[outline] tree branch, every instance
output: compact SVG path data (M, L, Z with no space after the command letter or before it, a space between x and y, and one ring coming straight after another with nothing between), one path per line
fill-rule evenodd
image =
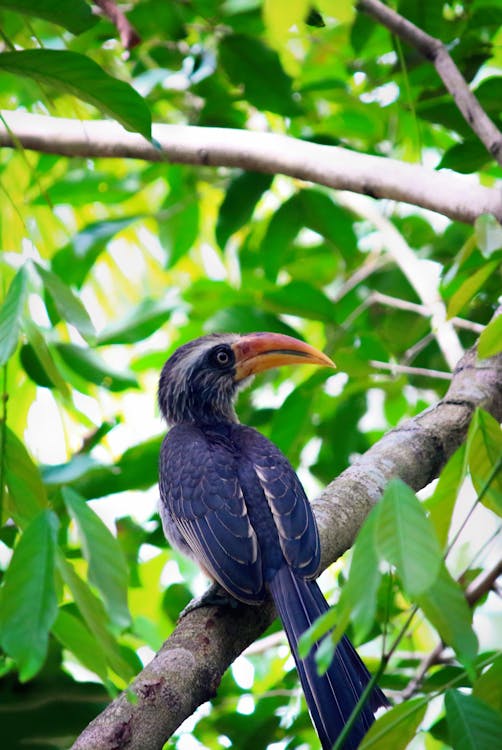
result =
M84 731L73 746L73 750L144 750L159 750L170 735L200 704L214 696L222 675L238 654L263 633L275 616L271 602L259 607L238 606L234 609L211 607L196 609L184 617L158 653L136 678L128 690L111 703ZM474 409L480 405L502 421L502 355L479 361L474 347L466 353L455 369L448 392L436 405L391 431L332 482L313 504L320 529L323 570L350 547L367 514L380 497L388 481L397 475L417 491L436 477L444 464L464 439Z
M378 0L358 0L357 5L358 9L367 13L403 40L419 51L425 58L433 63L446 88L452 95L456 105L469 126L479 138L493 158L502 166L502 134L483 109L473 92L469 88L466 82L443 43L438 39L431 36Z
M114 0L92 0L111 21L116 27L119 33L121 42L125 50L129 51L134 47L138 45L141 40L138 33L121 10L117 6Z
M153 126L154 145L139 135L125 131L118 123L111 121L82 121L2 110L0 116L0 146L15 148L21 144L26 149L72 157L138 158L148 161L178 163L217 167L223 166L274 174L279 173L334 188L405 202L435 211L455 220L471 223L481 214L491 213L502 223L502 194L496 189L473 184L472 177L448 171L436 171L388 158L358 153L341 147L320 145L279 134L230 129L157 124Z

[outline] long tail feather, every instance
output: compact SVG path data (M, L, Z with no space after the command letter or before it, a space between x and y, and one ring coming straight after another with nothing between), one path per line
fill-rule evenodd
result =
M370 674L347 637L343 637L337 647L332 663L324 675L318 674L314 648L304 660L298 656L298 640L316 618L328 609L328 605L316 582L298 578L291 569L285 566L276 575L270 583L270 589L285 630L297 667L309 710L324 750L330 750L349 718L351 713L369 680ZM367 730L374 720L374 712L378 707L389 705L380 688L375 688L368 702L364 707L344 746L346 750L356 750Z

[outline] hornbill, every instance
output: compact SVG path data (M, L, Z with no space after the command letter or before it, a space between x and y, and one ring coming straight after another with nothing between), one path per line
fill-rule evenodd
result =
M297 654L300 635L329 607L315 580L320 560L319 536L314 516L303 488L290 463L277 447L257 431L239 423L233 406L237 391L258 372L282 365L300 363L335 366L327 356L300 340L278 333L255 333L247 335L210 334L189 342L176 350L164 365L160 378L158 396L161 413L171 428L163 442L160 455L160 512L166 537L176 547L196 560L204 571L234 599L253 605L261 604L270 592L284 627L296 664L310 713L324 750L331 749L371 676L346 636L339 642L331 665L325 674L319 676L315 656L315 647L304 660ZM348 737L344 748L355 749L374 719L374 711L388 704L382 692L375 688Z

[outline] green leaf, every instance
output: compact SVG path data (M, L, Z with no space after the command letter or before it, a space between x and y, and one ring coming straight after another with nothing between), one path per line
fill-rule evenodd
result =
M332 663L335 652L335 644L332 639L326 637L320 642L315 651L315 658L318 671L321 675L326 673Z
M424 506L429 512L429 517L435 529L437 537L442 549L446 547L454 506L465 478L467 469L466 446L464 442L451 457L441 472L438 483L432 496L424 502Z
M476 219L475 224L475 236L477 244L482 254L486 258L490 258L494 253L502 248L502 228L497 220L492 214L483 214Z
M431 523L426 516L422 506L411 489L399 479L393 479L387 486L379 504L375 529L375 542L380 557L395 566L405 589L413 598L432 586L439 573L442 562L441 551Z
M138 382L134 375L128 371L120 372L113 369L93 350L72 344L55 344L55 349L66 365L79 377L114 392L122 391L131 388L138 388Z
M55 485L71 482L73 489L87 499L106 496L110 494L133 489L147 489L156 483L158 478L158 457L163 437L158 436L126 450L116 464L106 465L100 464L88 456L76 455L68 463L60 465L47 467L44 471L44 479L47 484Z
M134 675L134 669L124 657L119 645L108 629L108 620L102 603L92 592L88 585L78 576L70 562L58 555L58 567L64 581L72 593L75 603L88 627L105 655L107 662L117 675L128 682Z
M483 504L497 514L502 516L502 432L498 423L490 414L480 409L476 409L469 428L467 440L467 456L472 482Z
M445 643L453 648L464 663L472 664L476 656L478 646L476 636L472 628L472 612L468 605L463 592L459 585L452 577L443 562L440 572L433 585L415 599L423 611L430 623L434 626Z
M8 503L7 513L12 516L17 525L22 528L28 525L40 512L47 504L47 498L45 488L39 470L28 453L24 445L8 426L4 426L6 443L5 452L4 477L8 491L7 499ZM6 519L0 519L2 522Z
M472 138L466 138L463 142L457 143L445 152L437 168L438 169L449 169L454 170L460 173L469 174L479 171L484 165L491 161L492 157L483 144L478 139Z
M166 268L172 268L190 250L197 241L199 229L199 207L195 196L186 194L178 199L174 204L169 202L165 204L168 217L159 219L159 239L167 254Z
M132 216L127 218L101 221L91 223L82 230L74 235L70 243L61 248L52 259L52 268L57 275L65 279L66 283L80 287L97 259L108 243L114 236L131 225L138 217Z
M6 296L0 309L0 366L4 365L15 350L17 345L21 321L27 295L27 274L26 269L23 265L13 278Z
M446 717L449 731L451 744L454 750L492 750L499 746L502 735L502 718L498 712L478 698L472 695L465 694L458 690L447 690L445 698Z
M475 94L481 105L488 114L493 114L495 118L500 118L500 102L502 98L502 81L500 77L495 75L488 78L484 78L475 90ZM485 5L489 5L488 1Z
M346 629L348 624L352 622L358 640L363 640L374 623L377 601L377 593L381 578L374 540L378 509L376 506L369 514L358 534L352 553L352 559L348 579L342 590L338 605L331 608L316 621L302 636L299 643L299 652L302 657L306 656L314 644L331 630L330 647L324 640L319 658L324 668L326 665L324 659L339 641Z
M275 48L279 49L287 43L290 29L294 26L303 22L308 15L310 0L264 0L263 7L263 16L267 31L267 38L269 38Z
M297 193L305 226L318 233L332 244L335 249L339 251L347 261L353 259L357 245L357 240L353 225L353 219L349 212L337 205L328 194L319 190L309 189L304 189Z
M31 205L39 205L46 206L48 198L51 205L59 205L84 206L89 203L116 204L123 202L141 191L143 184L140 178L140 173L127 174L121 179L112 176L107 172L76 167L63 173L31 201ZM102 225L112 222L97 222ZM68 282L68 278L64 274L62 277Z
M331 247L342 255L350 263L354 260L357 241L352 220L349 213L335 204L327 194L315 189L303 189L280 206L270 221L265 235L261 243L261 248L265 258L265 268L269 277L274 278L282 266L287 262L293 241L302 227L308 228L325 238Z
M70 389L58 369L42 334L36 325L30 319L25 317L23 321L23 326L29 342L35 354L39 364L46 376L60 392L64 399L70 399Z
M448 318L456 317L464 307L468 304L483 286L500 264L496 259L486 263L464 281L458 290L454 293L449 301L447 310Z
M6 8L26 15L44 19L67 29L72 33L77 35L93 27L99 21L98 17L92 14L90 6L83 0L74 0L70 3L61 3L61 0L0 0L0 8Z
M245 225L251 218L258 202L262 196L270 187L274 176L253 172L244 172L236 177L231 181L219 210L215 233L218 244L223 250L231 235Z
M95 330L88 313L84 306L80 300L66 283L56 274L44 268L38 264L34 264L36 269L59 314L64 321L73 325L86 340L93 340L95 337Z
M38 358L33 348L30 344L26 344L21 347L19 354L20 361L26 373L33 382L42 387L49 388L54 388L54 384L45 371Z
M21 76L33 79L40 83L53 86L57 91L73 95L91 104L101 111L117 121L128 130L140 133L148 139L151 139L151 114L143 98L128 84L110 76L91 59L78 53L62 50L37 49L0 53L0 69Z
M219 310L207 321L205 327L207 331L216 332L236 332L245 333L263 330L281 333L298 338L300 334L294 329L275 315L253 307L241 305L233 305Z
M492 664L475 682L473 686L473 695L488 704L500 714L502 714L502 655L499 655Z
M481 334L479 338L477 348L478 356L480 359L494 356L502 352L502 315L499 315L492 319Z
M290 247L303 225L301 213L297 196L293 196L280 206L278 210L274 213L269 223L264 237L261 243L261 250L264 259L263 264L268 277L275 280L279 270L284 264Z
M337 627L331 636L332 645L326 644L323 648L324 653L333 650L336 640L340 640L349 622L349 615L345 620L341 620L337 608L332 607L316 619L310 628L302 634L299 640L299 653L302 658L306 657L314 645L327 633ZM321 660L324 655L321 654Z
M313 381L309 379L290 393L280 408L276 410L273 418L270 438L293 462L293 447L297 446L299 451L303 448L305 440L304 430L310 426L311 418L311 403L315 388ZM291 429L291 424L295 424L295 430ZM314 381L319 385L318 379Z
M34 518L26 528L17 545L5 577L4 585L2 590L0 614L0 640L5 651L18 663L20 682L26 682L37 673L42 666L47 654L49 631L57 615L57 601L55 588L54 561L58 520L51 511L45 510Z
M224 37L219 46L220 60L232 83L243 86L245 98L253 105L261 110L265 110L286 116L297 116L301 111L293 97L292 88L292 79L284 72L277 53L258 39L244 34L232 34Z
M356 634L356 640L361 641L366 637L374 623L377 604L377 597L381 576L375 540L378 521L379 508L375 506L369 514L358 534L352 552L352 557L348 579L342 590L337 609L343 622L346 618L345 613L349 615Z
M52 633L61 643L68 650L80 661L82 665L100 677L103 682L107 681L108 677L106 661L103 652L101 648L86 626L75 616L65 609L60 609L57 618L52 627Z
M375 721L368 731L359 747L359 750L398 750L404 750L416 735L419 726L424 717L427 707L427 702L420 698L406 701L393 707Z
M177 296L166 294L165 298L159 299L145 298L138 306L119 320L103 329L98 336L98 345L132 343L143 340L155 332L166 322L177 305Z
M314 286L304 281L295 280L283 286L276 286L274 290L264 294L264 302L275 311L300 316L309 319L319 320L331 323L335 320L335 308L330 299Z
M123 552L117 540L111 533L104 523L88 505L85 500L69 487L63 487L62 494L67 509L77 526L82 545L84 556L89 565L88 572L89 580L101 593L111 620L120 627L125 627L129 625L131 620L127 604L128 568Z

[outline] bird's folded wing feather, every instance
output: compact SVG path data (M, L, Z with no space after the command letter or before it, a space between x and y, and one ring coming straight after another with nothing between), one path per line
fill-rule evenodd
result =
M288 460L277 447L261 434L251 428L241 427L240 443L242 451L252 463L275 522L283 555L289 565L302 577L313 577L318 570L320 558L320 548L318 531L311 507L304 490L294 470ZM244 495L247 488L243 487Z
M260 551L257 538L249 520L242 491L237 478L236 457L232 452L219 445L217 451L206 439L201 431L188 425L181 425L171 430L164 442L161 454L161 512L168 515L185 542L208 573L236 598L249 602L263 600L264 593Z

